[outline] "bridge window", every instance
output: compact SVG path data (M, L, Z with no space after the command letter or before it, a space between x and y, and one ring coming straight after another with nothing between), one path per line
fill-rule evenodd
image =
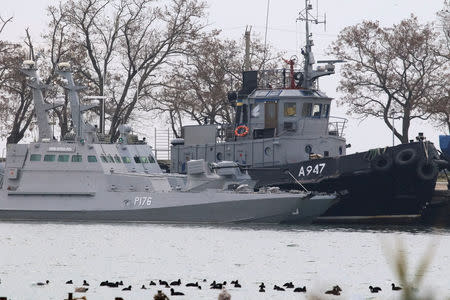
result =
M135 163L140 163L140 158L138 156L134 156L134 159Z
M320 118L322 110L322 104L314 104L312 113L312 117Z
M143 163L149 163L149 161L147 157L140 157L140 161Z
M155 159L150 155L148 158L149 158L150 163L156 163Z
M296 103L294 102L287 102L289 103L284 103L284 116L287 117L295 117L296 115Z
M103 155L100 156L102 162L104 163L108 163L108 162L107 158Z
M312 112L312 103L304 103L302 109L302 117L310 117Z
M30 159L30 161L41 161L41 154L31 154Z
M330 108L330 104L324 104L323 106L322 117L326 117L325 118L329 116Z
M88 157L88 162L93 162L91 163L97 162L97 160L96 156L88 156L87 159Z
M69 160L69 155L58 155L58 162L68 162Z
M130 163L131 163L131 161L130 157L124 156L122 156L122 159L123 163L127 164Z
M114 163L114 159L113 159L112 155L108 155L107 158L108 162L110 163Z
M121 163L121 160L119 156L117 154L116 156L115 154L114 159L116 163Z
M82 162L82 155L72 155L72 162Z
M56 155L45 155L44 157L44 161L49 162L54 162L56 159Z

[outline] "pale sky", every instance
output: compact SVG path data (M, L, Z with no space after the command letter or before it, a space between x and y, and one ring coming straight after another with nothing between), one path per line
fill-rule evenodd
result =
M323 25L312 25L313 38L315 45L313 49L316 60L333 58L324 56L324 51L337 36L344 27L356 24L364 20L378 20L383 26L389 26L414 13L422 22L436 20L436 14L443 6L444 0L319 0L319 15L326 13L327 24L325 32ZM232 38L241 38L247 25L253 25L252 33L264 37L267 4L267 0L208 0L209 10L208 22L211 28L222 29L223 35ZM285 51L287 58L295 54L300 58L299 51L304 42L304 24L295 22L299 12L304 6L304 0L270 0L267 42L274 46L276 50ZM19 42L23 37L25 28L29 27L35 40L38 42L48 20L44 9L49 5L59 3L53 0L0 0L1 16L14 16L14 22L7 27L3 38ZM353 144L348 153L365 151L371 148L392 145L392 134L380 119L369 119L361 121L346 115L346 107L338 107L334 104L330 115L349 118L349 125L345 133L348 143ZM438 145L438 136L445 133L443 129L437 129L428 123L414 121L410 130L410 139L414 138L418 132L423 132L428 139ZM341 97L336 91L339 79L339 67L337 67L337 74L332 76L324 77L320 80L320 89L333 98ZM4 146L4 140L0 144L0 151ZM312 0L313 6L316 7L316 0ZM147 131L150 137L153 129ZM155 126L149 123L150 128Z

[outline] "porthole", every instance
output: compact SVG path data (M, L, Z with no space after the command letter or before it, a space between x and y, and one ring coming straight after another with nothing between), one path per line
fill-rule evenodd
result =
M312 153L312 146L310 145L306 145L305 148L305 153L310 154Z
M269 156L272 155L272 148L271 147L267 147L264 149L264 153Z
M220 152L219 151L216 155L217 161L222 161L223 159L223 154Z

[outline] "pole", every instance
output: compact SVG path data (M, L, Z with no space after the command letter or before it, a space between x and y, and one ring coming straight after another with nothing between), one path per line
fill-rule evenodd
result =
M392 113L392 146L395 146L395 133L394 135L395 127L395 119L394 117L395 113Z

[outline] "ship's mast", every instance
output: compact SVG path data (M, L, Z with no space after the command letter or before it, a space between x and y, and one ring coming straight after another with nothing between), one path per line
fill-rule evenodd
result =
M314 87L314 83L317 78L326 75L334 74L334 63L342 62L342 60L325 60L319 61L316 63L326 63L325 67L319 67L315 70L312 68L315 62L312 50L312 46L314 45L312 38L312 34L309 27L310 22L316 24L326 24L325 14L323 19L319 20L319 16L313 16L310 11L313 9L311 2L311 0L305 0L305 7L299 14L297 20L305 22L305 33L306 41L304 49L302 49L302 54L304 58L304 68L302 76L301 85L302 88L310 89Z
M48 115L47 111L52 108L52 105L44 102L43 93L41 92L48 87L42 83L35 61L28 60L24 62L21 71L27 76L31 78L31 82L27 85L31 86L34 104L34 108L38 126L38 130L39 134L38 141L41 142L44 140L52 140L53 137L51 127L50 129Z

